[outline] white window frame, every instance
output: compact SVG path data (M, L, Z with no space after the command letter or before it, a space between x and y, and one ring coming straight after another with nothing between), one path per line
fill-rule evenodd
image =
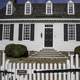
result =
M76 39L76 24L68 24L68 40L71 41L75 41ZM71 26L75 28L73 30L75 31L73 35L74 35L73 39L71 39L70 34L71 36L70 28Z
M53 3L49 0L46 2L46 15L52 15L53 13ZM51 10L50 13L48 12L49 8Z
M22 39L25 40L30 40L31 34L31 24L23 24L23 31L22 36L23 34ZM27 31L29 31L25 33L25 27L27 27L26 31ZM29 30L27 30L27 29L28 29Z
M10 40L10 30L11 24L5 24L3 25L2 38L4 40ZM9 30L6 31L7 28L4 27L8 27ZM5 32L5 33L4 34L4 32ZM6 33L8 34L5 34Z
M9 0L6 6L6 15L12 15L13 11L13 3L10 1ZM10 6L11 6L11 7L10 8ZM10 12L10 13L9 14L9 12Z
M28 1L25 3L24 10L24 14L27 15L31 15L31 14L32 10L31 12L32 6L30 1ZM27 13L26 9L27 11L27 7L28 5L28 10L31 11Z
M75 13L75 7L74 2L70 0L67 5L67 11L68 15L74 15ZM72 12L70 11L71 9L72 6Z

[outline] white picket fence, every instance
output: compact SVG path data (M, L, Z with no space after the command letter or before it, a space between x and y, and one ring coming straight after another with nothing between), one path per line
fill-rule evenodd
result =
M75 68L79 69L80 67L79 66L80 62L79 59L79 55L77 54L76 54L74 59L74 55L70 55L70 59L66 60L66 62L64 63L57 63L59 64L53 63L55 64L51 63L11 63L7 60L5 64L5 67L2 66L1 69L4 70L4 68L9 71L12 72L14 72L14 74L10 74L2 75L2 80L80 80L80 76L79 78L80 73L78 72L70 72L56 73L34 73L35 69L37 71L45 70L49 70L64 69L77 69ZM17 71L20 70L18 71L22 70L21 74L22 73L21 75L20 72ZM23 72L26 71L25 73Z

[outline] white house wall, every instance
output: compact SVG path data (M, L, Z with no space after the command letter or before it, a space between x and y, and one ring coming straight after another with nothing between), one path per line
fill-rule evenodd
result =
M52 48L56 49L54 50L63 51L73 51L76 46L80 45L80 42L78 41L64 41L64 23L34 23L35 25L35 33L34 31L35 35L34 33L35 37L34 35L34 41L25 40L19 41L18 38L19 24L21 23L15 23L14 26L14 41L6 40L1 40L0 43L0 50L4 50L6 45L11 43L20 44L26 45L29 51L38 51L44 48L45 48L44 45L44 33L45 25L48 24L53 24L53 47ZM41 36L41 32L42 34L42 39Z

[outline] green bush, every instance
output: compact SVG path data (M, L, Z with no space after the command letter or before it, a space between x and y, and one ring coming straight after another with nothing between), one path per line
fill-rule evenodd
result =
M76 54L80 54L80 46L77 46L74 50L75 55Z
M19 44L10 44L5 47L5 52L7 57L11 57L15 58L26 57L28 56L28 52L26 46Z

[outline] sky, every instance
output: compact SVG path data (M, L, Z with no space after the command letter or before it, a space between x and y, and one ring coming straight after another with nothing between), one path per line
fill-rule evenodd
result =
M55 3L67 3L69 1L67 0L51 0ZM44 3L48 0L31 0L33 4L34 3ZM6 3L8 0L0 0L0 8L4 7ZM17 2L18 4L23 3L27 0L17 0ZM76 3L80 3L80 0L72 0Z

